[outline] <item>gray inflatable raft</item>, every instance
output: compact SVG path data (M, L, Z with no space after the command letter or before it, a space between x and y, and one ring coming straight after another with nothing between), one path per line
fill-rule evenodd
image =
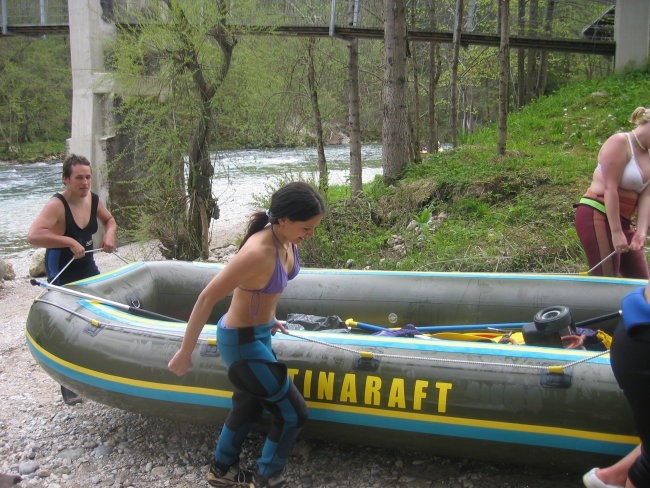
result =
M303 435L329 440L420 450L440 455L469 457L528 464L556 465L576 470L612 460L628 452L638 441L627 404L612 375L607 352L563 347L562 334L576 334L576 325L612 332L622 297L645 281L570 275L396 272L304 269L286 288L277 310L279 320L293 314L354 318L353 327L325 331L291 330L289 335L277 334L273 339L274 350L307 402L311 413ZM200 291L222 267L208 264L163 261L137 263L63 287L49 286L34 303L27 318L26 340L33 357L54 380L97 402L140 413L206 423L222 423L231 403L231 386L216 347L215 323L228 307L228 298L216 307L195 348L192 369L180 379L167 370L167 362L178 349L189 314ZM367 332L415 324L420 330L411 337ZM509 340L517 335L526 342Z

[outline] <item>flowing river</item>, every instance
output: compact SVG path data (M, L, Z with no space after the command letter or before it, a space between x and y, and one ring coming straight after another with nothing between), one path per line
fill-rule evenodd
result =
M218 200L222 222L241 222L250 212L258 207L253 204L258 196L266 196L284 182L297 178L318 181L316 148L282 148L265 150L247 149L215 152L215 173L213 191ZM49 163L17 164L0 164L0 257L7 258L23 256L31 251L26 239L26 234L33 219L47 201L54 193L63 189L61 181L61 161ZM325 151L330 177L330 184L346 184L349 179L349 146L327 146ZM362 146L363 182L370 181L382 172L382 159L381 144Z

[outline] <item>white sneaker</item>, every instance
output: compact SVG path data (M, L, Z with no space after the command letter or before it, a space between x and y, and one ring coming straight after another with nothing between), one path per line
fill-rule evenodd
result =
M596 473L599 468L593 468L589 471L583 475L583 483L586 488L625 488L621 485L613 485L605 483L599 478Z

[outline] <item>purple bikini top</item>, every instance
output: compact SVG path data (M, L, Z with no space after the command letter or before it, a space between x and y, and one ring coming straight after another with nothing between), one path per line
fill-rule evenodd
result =
M277 294L282 292L286 288L288 281L294 279L297 275L300 269L300 263L297 245L292 244L292 248L294 257L294 267L288 275L281 261L278 248L276 248L276 252L275 267L273 273L268 282L263 288L256 290L247 289L240 287L243 291L245 291L257 294ZM271 227L272 234L274 239L279 242L273 231L273 228Z

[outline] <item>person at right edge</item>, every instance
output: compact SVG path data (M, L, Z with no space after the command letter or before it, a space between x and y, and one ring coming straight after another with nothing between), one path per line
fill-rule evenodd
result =
M584 485L588 488L645 488L650 487L650 423L650 341L650 284L633 291L623 298L621 308L622 318L616 328L610 350L611 364L616 380L623 391L632 411L632 415L636 430L642 443L616 463L606 468L594 468L583 476Z
M603 263L602 269L594 269L594 275L648 278L648 268L644 250L648 216L648 190L650 178L650 155L648 151L650 144L650 108L638 107L632 114L629 121L638 126L629 133L612 135L604 144L599 155L599 166L594 173L594 182L576 210L576 227L592 267L611 252L612 246L617 252L612 263ZM650 294L647 287L639 289L625 297L622 304L622 319L615 331L610 353L613 372L632 408L634 421L642 442L617 462L605 468L593 468L582 477L586 488L637 488L650 487L650 458L647 450L650 437L650 418L646 415L650 410L650 316ZM603 234L603 217L607 223L610 213L607 195L617 205L619 198L621 211L620 227L615 223L609 226L610 234ZM638 219L636 232L631 231L629 218L637 208ZM599 209L587 199L606 204L604 209ZM598 240L598 229L609 241ZM604 201L596 194L600 188L605 196ZM620 154L625 146L625 163ZM608 168L613 170L614 174L608 174Z
M591 269L591 274L602 276L617 276L646 279L650 277L644 248L650 217L650 156L648 149L650 142L650 108L637 107L628 120L637 126L630 132L612 134L603 144L598 155L598 162L590 187L576 206L575 227ZM631 223L635 213L637 221L635 229Z

